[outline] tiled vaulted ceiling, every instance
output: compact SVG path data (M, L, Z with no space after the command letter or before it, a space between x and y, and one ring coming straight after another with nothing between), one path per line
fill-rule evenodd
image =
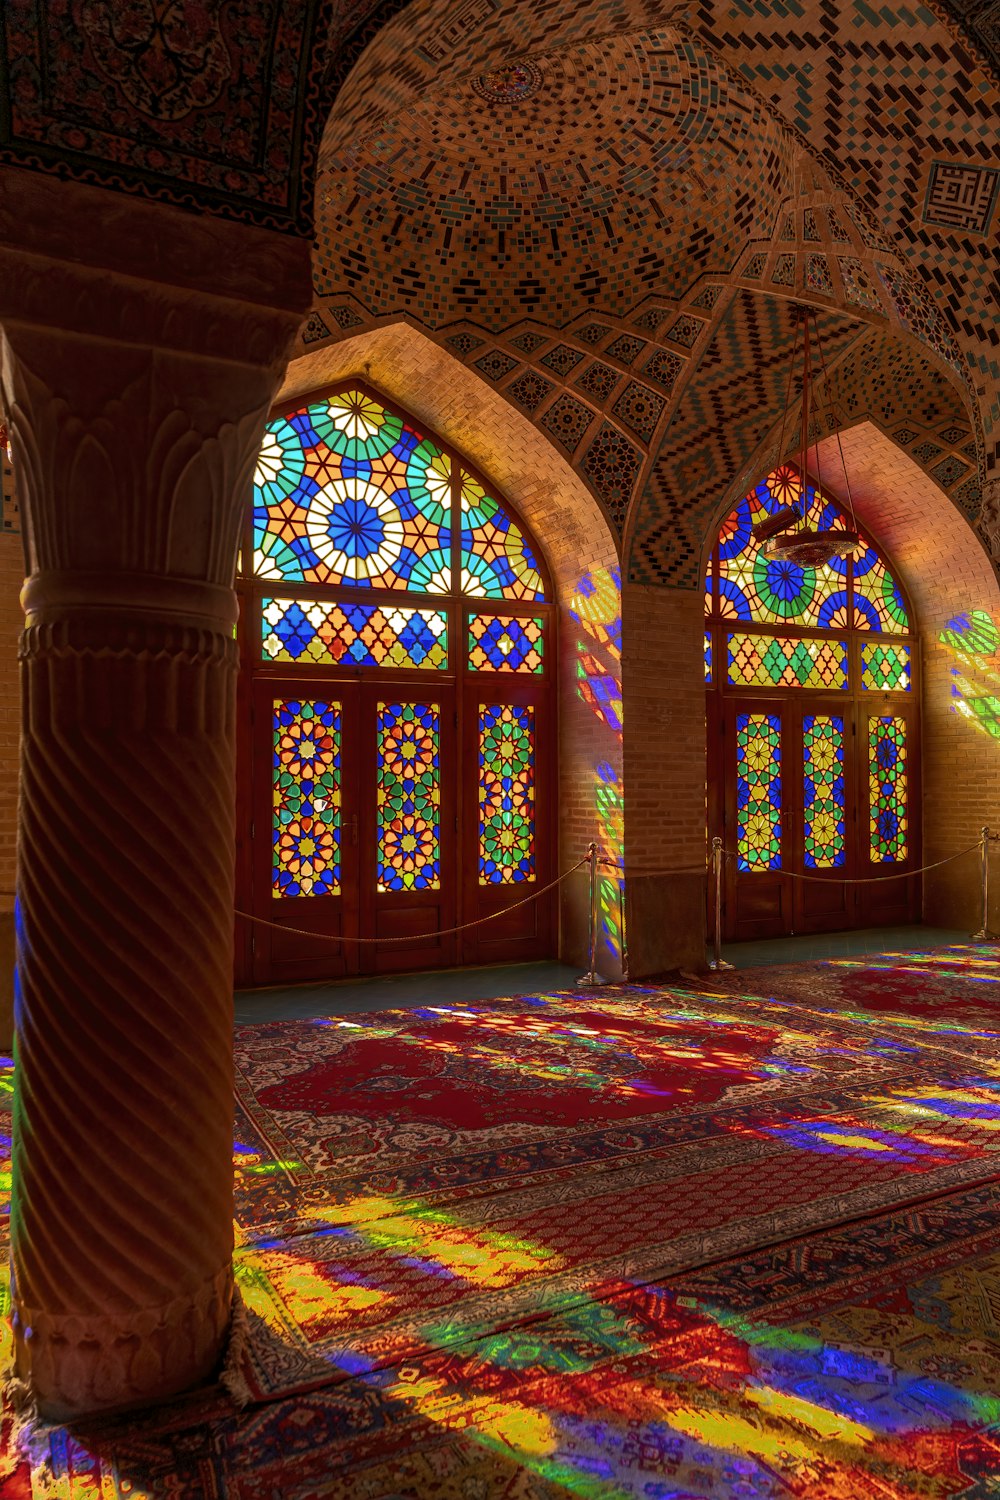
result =
M316 286L320 295L351 289L373 315L408 311L433 330L463 315L496 332L527 314L561 326L583 306L620 313L652 289L678 299L703 270L728 271L748 238L769 238L780 203L791 189L794 148L774 119L712 55L668 30L643 36L610 37L535 56L522 77L465 78L431 94L368 134L325 152L318 185Z

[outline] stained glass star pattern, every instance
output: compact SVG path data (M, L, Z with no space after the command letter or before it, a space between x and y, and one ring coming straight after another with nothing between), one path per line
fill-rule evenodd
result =
M335 665L443 669L448 665L447 615L444 611L359 603L265 598L262 602L262 657L267 661Z
M479 614L470 618L468 664L471 670L487 670L528 674L541 674L544 669L544 643L543 620L536 618L521 618L512 616Z
M781 732L779 715L739 714L737 718L737 845L738 868L743 871L781 868Z
M446 453L371 398L353 390L308 406L268 425L258 459L254 490L254 572L257 577L284 581L404 589L441 594L451 589L451 463Z
M481 705L479 711L479 756L480 778L479 805L479 880L481 885L516 883L532 879L535 873L535 709L530 706L503 705Z
M440 710L435 704L397 702L378 704L377 749L377 890L392 891L438 889L440 882Z

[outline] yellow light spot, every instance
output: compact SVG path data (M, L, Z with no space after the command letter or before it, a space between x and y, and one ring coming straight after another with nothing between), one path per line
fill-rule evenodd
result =
M815 1135L817 1139L848 1148L876 1151L892 1151L893 1147L885 1143L879 1142L860 1135L844 1134L833 1132L818 1131Z

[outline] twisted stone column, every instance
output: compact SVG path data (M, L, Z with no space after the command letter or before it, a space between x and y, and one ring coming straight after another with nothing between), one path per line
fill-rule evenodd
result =
M232 922L234 849L235 551L260 434L309 293L305 247L238 226L207 224L184 214L14 172L0 177L0 239L12 193L31 243L0 247L3 400L26 521L25 629L21 649L23 701L12 1255L16 1368L46 1414L59 1418L158 1399L206 1378L221 1358L232 1297ZM36 237L48 213L51 224L74 223L76 262Z

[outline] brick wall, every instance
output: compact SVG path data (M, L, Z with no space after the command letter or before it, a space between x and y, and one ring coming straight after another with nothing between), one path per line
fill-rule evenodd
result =
M625 743L625 780L629 791L625 814L625 842L629 879L629 971L636 976L677 968L701 968L705 957L706 779L705 689L703 659L703 591L627 585L623 589L623 681L628 730ZM695 871L681 875L642 872Z
M979 611L996 625L1000 643L1000 586L979 540L936 484L881 432L866 422L843 434L844 452L860 523L869 527L896 565L916 612L923 665L922 728L923 756L922 800L925 863L932 863L976 841L983 822L1000 828L1000 653L958 649L970 638L961 627L948 629L950 623ZM971 856L924 876L924 921L970 931L979 926L979 866ZM823 472L835 477L841 472L835 439L820 446ZM1000 918L1000 859L997 854L993 882L996 909L994 926Z
M617 623L618 557L606 518L586 484L546 437L485 381L413 327L400 322L315 350L290 364L279 400L288 400L352 376L364 379L464 453L524 518L540 543L553 576L559 610L560 644L560 695L559 864L565 870L579 858L592 838L605 847L613 837L613 800L621 794L622 752L618 710L598 711L588 684L587 657L601 663L602 690L620 698ZM583 964L587 948L587 883L580 874L562 886L560 954L569 962ZM618 944L613 920L618 894L606 885L603 895L601 965L609 973L618 973Z

